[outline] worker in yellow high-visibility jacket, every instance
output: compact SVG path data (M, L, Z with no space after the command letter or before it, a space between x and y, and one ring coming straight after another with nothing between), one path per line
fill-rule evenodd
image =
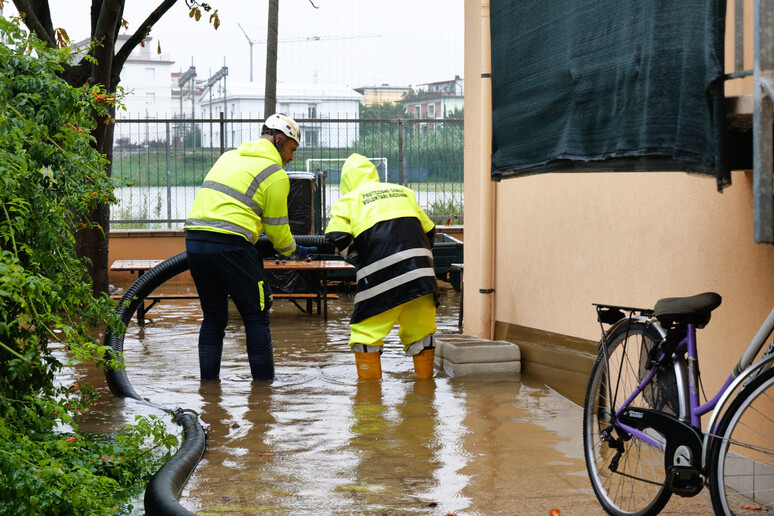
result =
M269 116L265 121L260 139L243 143L236 149L225 152L212 167L206 176L185 222L187 253L190 271L197 289L203 314L198 343L201 381L219 379L223 340L228 319L228 298L233 300L245 325L247 354L253 380L271 380L274 376L273 347L270 333L268 312L272 302L271 290L263 278L263 260L254 245L263 232L280 255L302 257L317 249L296 245L288 223L287 199L290 187L289 179L283 167L292 160L300 141L299 128L294 120L280 113Z
M343 256L357 255L357 284L354 309L350 322L351 334L349 343L354 353L359 378L381 378L380 355L384 338L399 323L399 336L406 354L413 357L415 372L421 378L431 378L433 373L435 321L438 289L433 263L432 248L435 226L416 201L413 191L400 185L380 182L376 167L363 155L353 154L343 164L340 191L343 196L332 206L326 236Z

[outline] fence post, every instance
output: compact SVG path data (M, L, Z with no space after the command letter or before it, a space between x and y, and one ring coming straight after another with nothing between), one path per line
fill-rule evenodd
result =
M225 151L225 136L226 128L224 112L220 112L219 117L220 119L219 123L220 129L220 154L223 154Z
M398 119L398 155L399 171L398 184L403 185L404 166L403 145L403 122L401 117L399 114Z
M166 176L167 198L167 225L170 230L171 228L172 211L171 190L171 143L170 136L171 138L170 123L166 121L165 125L166 137L166 143L165 147L166 151Z

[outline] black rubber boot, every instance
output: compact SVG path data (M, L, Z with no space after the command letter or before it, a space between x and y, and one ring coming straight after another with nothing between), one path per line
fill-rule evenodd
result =
M219 373L221 362L221 356L213 355L204 355L200 353L199 355L200 369L200 375L201 381L219 380Z
M254 381L270 381L274 379L274 363L272 358L266 359L249 357L249 361L252 377Z

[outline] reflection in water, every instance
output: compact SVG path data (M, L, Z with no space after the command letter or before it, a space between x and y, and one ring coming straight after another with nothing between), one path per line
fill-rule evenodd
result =
M352 506L366 512L380 510L387 508L430 507L437 503L431 496L437 462L434 453L439 444L439 437L436 433L438 415L434 407L435 380L431 379L398 384L387 383L383 385L381 381L359 381L353 403L350 446L359 459L350 485L346 486L352 498ZM396 404L391 406L383 400L382 388L388 388L400 391Z
M580 444L580 408L542 386L524 381L488 379L452 379L437 371L433 380L418 380L403 353L396 331L385 340L382 381L358 381L348 343L352 300L344 295L329 304L329 319L302 313L290 303L276 302L271 314L277 376L271 383L252 382L244 350L243 329L234 309L224 346L220 382L200 383L198 373L197 336L201 315L196 301L168 301L155 306L144 329L131 325L124 343L128 377L136 391L155 403L198 411L208 436L207 447L203 459L180 493L182 506L200 514L374 514L481 515L508 514L546 514L562 496L575 515L599 513L584 472ZM122 413L132 406L111 396L99 371L79 369L70 380L85 376L101 392L101 412L110 419L131 419ZM448 291L442 296L437 323L440 333L457 333L458 294Z

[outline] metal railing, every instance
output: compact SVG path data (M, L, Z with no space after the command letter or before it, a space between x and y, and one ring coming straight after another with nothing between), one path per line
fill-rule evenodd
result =
M770 0L754 0L754 62L753 75L754 79L753 134L753 188L754 238L757 243L774 243L774 146L772 145L774 117L774 84L772 77L774 70L774 33L772 29L774 2ZM742 17L740 0L737 6L737 16Z
M753 147L752 151L753 185L753 229L755 243L774 243L774 143L774 56L774 0L754 0L751 13L745 11L745 0L728 0L727 7L733 6L734 18L730 26L733 45L733 71L724 76L728 80L753 76L752 129ZM753 46L752 51L753 69L745 68L745 55L750 49L745 49L745 20L752 14Z
M340 196L338 189L341 165L351 153L356 152L370 158L376 166L382 180L400 184L413 189L420 205L436 223L461 223L463 203L463 119L402 119L298 119L303 142L286 168L292 178L294 171L314 174L322 229L326 223L330 207ZM117 183L116 194L120 203L111 206L111 229L180 229L205 175L223 152L260 137L262 119L214 119L168 119L116 120L112 172Z

